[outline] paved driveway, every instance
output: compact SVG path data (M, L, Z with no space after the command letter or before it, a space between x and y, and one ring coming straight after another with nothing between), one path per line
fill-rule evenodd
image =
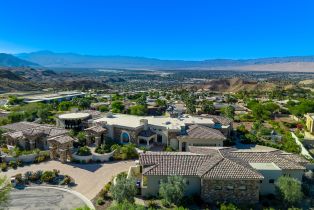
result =
M87 205L93 208L93 206L90 201L84 199L81 195L77 195L77 193L70 190L66 190L61 188L43 187L30 187L22 190L15 189L11 192L10 199L8 205L8 210L29 210L27 209L36 210L68 210L73 209Z
M82 194L89 199L93 199L106 183L110 181L112 177L123 171L128 171L129 167L135 165L135 163L132 159L132 161L123 161L102 163L88 164L77 164L71 163L67 164L63 164L57 161L51 161L45 162L38 164L33 164L28 166L20 167L15 170L10 169L9 171L2 173L9 177L19 173L23 174L27 171L46 170L59 169L61 174L65 174L69 175L74 178L77 185L72 188L73 190L77 191Z

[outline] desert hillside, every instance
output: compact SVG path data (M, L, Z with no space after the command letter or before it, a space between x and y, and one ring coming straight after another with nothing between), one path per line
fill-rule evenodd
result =
M242 79L238 78L234 78L230 79L217 79L211 80L200 86L197 88L206 89L212 91L233 92L237 92L243 90L249 90L247 91L254 90L271 90L275 88L277 86L273 83L269 82L264 82L246 81Z

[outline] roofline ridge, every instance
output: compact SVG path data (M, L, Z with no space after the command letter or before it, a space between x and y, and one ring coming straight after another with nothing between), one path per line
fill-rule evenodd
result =
M225 158L221 156L221 159L218 161L207 170L205 171L207 172L205 172L200 176L201 178L207 173L211 170L221 162L225 159ZM213 158L215 156L214 154Z
M160 163L156 163L154 164L153 164L151 168L144 173L146 174L147 173L158 166L159 164Z

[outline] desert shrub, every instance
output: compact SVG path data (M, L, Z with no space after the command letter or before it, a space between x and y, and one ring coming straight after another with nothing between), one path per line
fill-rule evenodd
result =
M45 161L46 157L45 159L45 156L40 155L35 158L35 163L39 163Z
M4 162L0 164L1 171L7 171L8 167L6 162Z
M29 180L33 182L40 180L43 173L43 171L39 170L35 172L30 172Z
M44 173L42 174L40 180L41 178L41 181L48 183L52 183L55 178L57 177L59 172L58 171L54 169L55 170L49 171L42 172Z
M106 197L111 187L112 183L113 182L108 182L102 189L99 194L99 197L104 198Z
M68 185L72 183L73 181L73 177L72 179L69 175L65 175L63 178L63 180L59 183L62 185Z
M96 202L98 206L99 205L103 205L105 202L103 198L98 198Z
M28 171L24 173L24 178L26 181L30 180L31 175L32 177L32 172L30 171Z
M19 184L23 183L23 181L22 174L20 173L15 175L15 179L18 185Z
M17 167L16 161L12 160L9 162L9 165L11 168L16 169Z
M19 167L23 167L23 162L21 160L17 160L16 163L17 166Z

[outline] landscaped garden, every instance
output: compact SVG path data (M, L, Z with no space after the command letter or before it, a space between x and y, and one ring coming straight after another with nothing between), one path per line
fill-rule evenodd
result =
M44 183L54 185L74 185L75 183L74 179L68 175L62 175L58 170L54 169L53 170L41 171L42 170L34 171L28 171L23 174L17 174L14 176L16 185L23 185L40 184Z
M38 163L45 161L50 159L50 156L49 151L42 151L38 149L32 150L22 150L17 147L14 148L10 150L9 150L6 146L1 148L2 152L8 156L6 156L2 159L4 160L1 164L0 162L0 167L1 171L6 171L10 168L15 169L18 167L23 167L25 164Z

